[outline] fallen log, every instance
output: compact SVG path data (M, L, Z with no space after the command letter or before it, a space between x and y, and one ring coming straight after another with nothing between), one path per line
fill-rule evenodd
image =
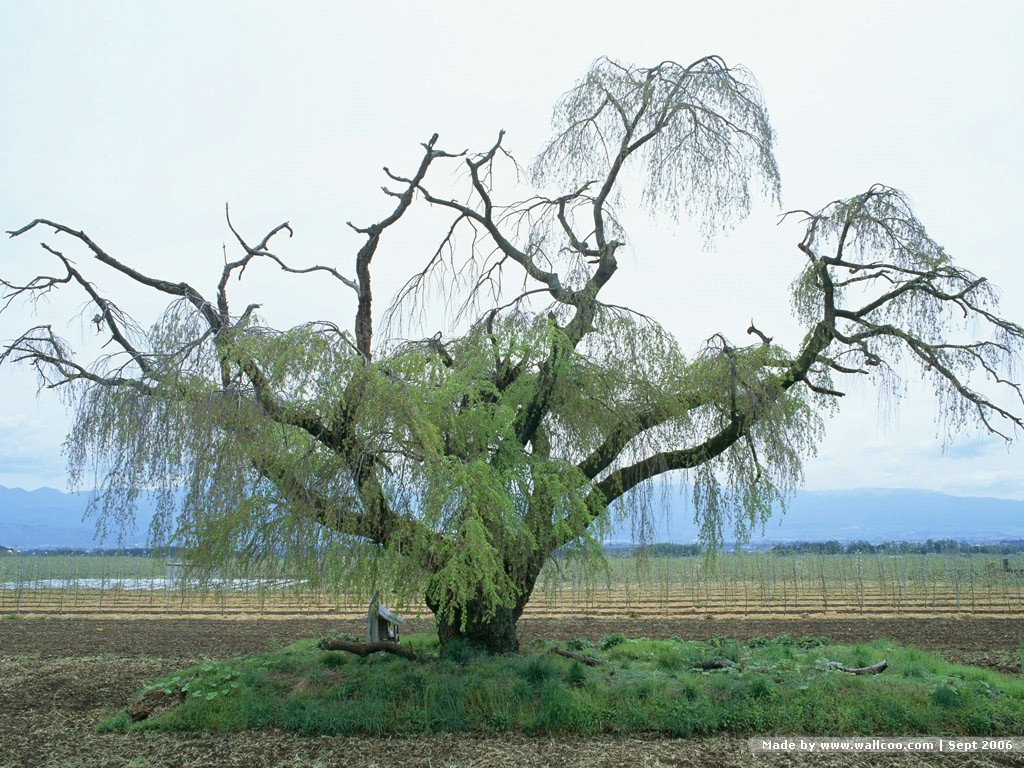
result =
M589 666L596 666L602 664L602 660L594 657L586 656L582 654L555 647L550 649L550 652L567 658L575 660Z
M845 666L837 662L830 662L825 666L829 669L832 669L857 675L872 674L877 674L882 672L888 667L887 660L882 661L866 667L854 668Z
M692 668L704 670L717 669L725 669L735 667L736 663L729 660L712 660L708 661L693 663Z
M368 643L364 643L335 639L322 639L319 645L321 649L331 651L337 650L352 653L364 657L379 652L386 652L415 661L420 661L419 657L411 650L391 641L382 640Z

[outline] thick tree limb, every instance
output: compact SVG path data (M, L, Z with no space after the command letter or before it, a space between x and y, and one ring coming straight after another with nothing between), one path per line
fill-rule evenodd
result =
M384 189L385 193L397 198L398 202L391 214L380 221L367 227L358 227L349 223L352 229L367 236L367 239L356 255L356 273L358 301L355 324L356 347L368 363L372 357L372 295L370 265L379 244L381 236L385 229L397 222L410 206L415 192L420 186L432 161L440 157L453 157L448 153L434 149L439 136L435 134L423 145L425 153L415 174L409 180L394 175L386 168L384 169L388 176L407 185L403 192L397 193Z
M322 493L298 474L294 467L277 459L266 451L254 458L253 465L259 474L271 481L289 504L293 514L304 516L338 533L362 538L383 546L395 545L411 555L421 552L424 568L428 565L422 544L435 536L424 528L422 523L407 515L400 515L392 509L378 485L376 494L356 488L360 495L360 505L355 498L338 498ZM377 483L369 474L364 484Z
M745 435L750 424L740 416L731 421L718 432L697 446L676 450L660 452L647 458L613 472L596 485L593 493L598 493L609 504L639 484L651 478L673 470L694 468L722 454Z
M86 245L96 259L142 285L149 287L166 294L185 298L206 318L211 327L219 329L221 325L220 317L212 304L208 301L195 289L186 282L175 283L165 280L150 277L126 265L109 255L82 231L77 231L59 223L44 219L36 219L18 230L8 231L8 235L13 238L24 234L38 226L47 226L59 233L70 235Z
M643 433L665 423L665 422L705 403L699 398L680 395L673 406L655 406L623 419L616 427L610 430L605 440L576 466L588 479L593 479L613 463L631 441Z
M364 643L333 639L325 639L320 641L319 648L330 651L344 651L363 657L380 652L384 652L399 656L414 661L422 661L412 650L395 642L383 640L370 643Z

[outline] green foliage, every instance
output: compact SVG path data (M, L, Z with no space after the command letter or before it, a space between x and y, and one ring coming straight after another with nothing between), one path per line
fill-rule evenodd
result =
M655 652L655 658L657 666L662 669L669 672L689 666L693 660L682 648L674 645L671 645L658 648Z
M933 385L948 433L970 425L1006 436L1024 423L974 382L983 379L1021 404L1012 368L1024 346L1024 328L998 316L995 291L987 282L956 266L913 214L904 194L882 185L805 215L804 268L792 286L793 306L807 333L794 352L751 327L761 342L743 346L715 333L691 356L655 319L606 302L600 292L620 267L616 253L627 239L614 208L628 190L627 173L640 170L641 203L654 212L692 215L709 238L750 211L755 180L773 202L781 196L772 129L759 87L749 72L710 55L686 66L670 61L640 68L600 57L554 109L554 135L533 164L532 181L550 189L503 206L493 188L496 166L510 156L500 140L487 152L462 156L427 144L418 174L389 173L397 208L365 229L354 281L327 267L293 268L266 249L278 226L255 248L245 245L238 261L228 261L209 296L187 283L149 278L103 251L80 231L41 219L11 234L48 226L135 283L175 299L156 319L143 324L129 317L53 247L68 276L4 284L3 308L65 286L84 288L104 338L104 356L87 365L43 323L4 348L0 361L30 365L75 408L75 419L65 445L72 484L100 489L91 503L101 532L130 530L134 506L144 488L156 495L153 542L184 547L191 574L203 576L234 564L253 574L272 566L363 599L380 592L399 610L424 596L448 633L494 640L492 650L514 650L511 618L524 607L548 558L575 558L594 573L603 567L601 541L613 520L630 517L638 544L651 539L656 478L686 471L704 552L714 553L730 533L744 542L801 483L803 463L819 445L824 418L839 397L833 375L875 373L892 391L902 361L914 362ZM451 322L446 330L425 339L373 338L369 262L382 237L417 200L451 215L448 235L424 251L424 265L401 290L383 325L397 334L438 281ZM313 321L283 331L272 328L250 307L231 315L228 288L252 263L269 260L289 272L327 272L357 293L354 335L328 321ZM469 193L451 198L431 195L428 168L468 161ZM456 254L456 235L471 228L466 255ZM551 710L552 723L591 717ZM367 709L362 728L373 731L379 714ZM288 718L305 719L297 703Z
M160 690L167 696L180 692L191 698L200 698L209 701L236 693L242 684L240 680L242 673L239 669L226 662L224 663L209 663L185 670L181 673L157 682L143 691Z
M106 718L97 725L97 732L102 733L111 733L126 730L132 726L132 721L127 711L122 711L112 717Z
M464 664L480 656L483 652L477 647L471 644L463 638L452 638L444 647L441 651L441 658L457 664Z
M600 645L601 649L606 651L611 649L628 641L628 638L623 634L617 633L607 637L600 641Z
M444 675L431 680L425 695L427 703L427 726L431 732L453 732L466 730L468 723L463 710L468 686L466 679L455 675Z
M714 650L718 657L738 664L741 660L742 647L740 643L734 639L722 638L715 638L707 643Z
M96 501L100 527L118 528L128 521L140 487L155 488L161 503L152 536L184 545L195 573L210 572L241 554L252 567L283 557L288 570L360 595L383 590L399 605L424 592L441 619L465 629L468 620L485 621L525 600L523 572L559 546L594 564L607 514L604 509L620 492L598 493L580 466L613 434L658 413L656 433L639 427L637 440L607 458L613 470L669 446L691 444L721 429L738 406L754 417L748 437L764 464L749 449L730 451L695 473L695 500L705 523L703 542L713 547L730 520L741 537L762 521L799 477L799 455L814 449L818 425L801 395L786 393L769 367L786 361L783 350L711 345L690 362L657 322L595 301L596 293L574 310L493 312L444 343L385 343L369 365L346 334L327 322L313 322L283 331L271 330L252 310L215 334L207 332L208 314L187 297L177 301L144 333L149 360L145 386L83 388L67 445L72 479L104 489ZM577 122L570 116L611 92L657 131L636 155L649 176L644 198L653 209L700 211L710 233L750 210L749 177L759 175L771 197L778 197L778 172L772 154L773 135L752 76L709 56L692 70L664 62L660 77L602 59L556 111L565 125L535 165L538 180L591 172L608 160L574 130L590 124L614 146L622 129L614 110L602 108L597 121ZM522 414L540 406L544 414L536 435L523 441ZM583 292L588 283L580 269L567 263L563 283ZM701 132L692 125L693 99L707 109ZM588 316L586 332L570 331L573 311ZM386 526L367 519L384 504ZM373 469L374 477L356 480L359 465ZM650 506L639 504L640 532ZM180 511L174 492L187 489Z
M594 669L550 653L544 642L524 656L478 656L459 662L437 658L419 663L388 655L365 658L346 656L342 663L306 642L273 653L192 667L147 687L188 690L188 697L177 707L135 725L122 713L101 723L101 731L281 728L305 735L521 731L540 734L657 732L679 736L768 733L907 735L915 733L977 735L1014 732L1024 726L1024 683L986 670L947 664L937 657L884 641L852 646L804 643L783 636L744 644L726 638L706 643L675 640L622 640L606 650L589 649L604 662ZM852 665L885 653L892 666L882 675L860 677L829 669L825 659ZM702 672L690 668L695 661L722 657L723 650L740 661L733 667ZM224 682L239 684L224 695Z
M746 215L752 198L748 183L752 171L761 177L767 192L776 199L780 194L779 174L772 152L774 136L754 77L743 68L726 68L718 57L706 57L686 68L666 61L658 72L626 66L607 58L598 59L580 82L561 99L554 112L553 123L556 135L534 163L534 179L539 183L559 181L569 188L578 188L589 180L605 178L615 157L606 148L629 145L624 115L640 113L637 136L652 131L654 138L643 149L639 160L644 166L643 200L652 211L662 210L677 218L681 210L697 218L709 234Z
M578 661L573 660L570 664L565 676L565 680L571 687L577 687L585 685L590 679L586 666Z
M541 654L530 657L521 668L521 676L534 687L538 687L553 679L559 677L560 669L559 661L550 655Z
M936 686L932 691L930 697L932 702L943 709L956 709L963 706L963 698L958 688L952 684L947 683Z

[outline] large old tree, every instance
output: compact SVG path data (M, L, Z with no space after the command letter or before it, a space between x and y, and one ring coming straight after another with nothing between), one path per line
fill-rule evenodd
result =
M26 282L7 281L4 307L66 288L83 292L106 344L99 360L85 361L45 323L6 344L0 362L32 365L43 384L71 394L77 414L66 447L73 478L98 485L97 508L112 523L125 520L140 490L156 490L163 502L159 521L203 565L240 556L249 563L282 558L340 586L387 584L424 595L444 643L457 636L496 652L517 648L515 627L545 562L560 548L592 553L617 503L635 487L671 472L686 471L707 545L719 542L725 525L754 526L800 481L802 460L814 449L824 412L842 395L837 379L867 374L885 381L910 362L931 382L949 427L974 426L1009 439L1021 425L1022 392L1012 375L1024 328L999 316L994 290L986 280L958 267L915 218L903 193L881 184L818 210L793 212L806 224L791 300L807 331L798 347L786 350L753 324L742 342L715 335L690 359L655 320L601 300L626 238L613 211L631 167L644 203L655 212L695 217L709 234L747 214L758 186L775 201L780 191L771 128L759 90L750 75L712 55L685 66L668 61L646 69L600 59L554 110L555 134L529 170L538 193L520 202L500 203L496 172L511 161L502 137L480 154L448 153L431 137L416 169L386 173L393 209L376 224L352 227L366 239L349 267L292 264L273 250L287 223L254 240L229 226L239 249L208 291L109 253L84 232L55 221L37 218L9 235L56 233L42 247L57 269ZM375 337L371 274L382 245L411 206L428 206L448 218L447 236L430 246L389 312L396 316L433 296L427 286L451 280L442 301L458 311L453 325L423 340ZM261 321L257 305L234 307L228 285L259 263L330 282L356 309L351 330L320 320L279 332ZM101 270L117 272L167 305L148 329L127 314L99 285ZM439 193L434 178L450 176L453 165L462 168L465 188L457 197Z

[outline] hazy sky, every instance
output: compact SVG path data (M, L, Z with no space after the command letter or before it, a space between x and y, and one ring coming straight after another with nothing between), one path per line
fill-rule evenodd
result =
M343 223L372 223L390 210L380 166L411 173L432 132L446 150L483 149L505 128L506 146L527 163L548 135L551 107L600 54L646 66L671 58L684 64L710 52L750 68L762 86L777 135L784 208L817 208L882 182L905 190L932 236L963 264L1003 288L1003 314L1024 322L1024 262L1018 231L1024 197L1024 160L1018 144L1024 133L1024 4L1017 2L642 2L389 2L385 3L111 2L6 3L0 45L0 229L11 230L41 216L83 229L115 256L154 276L191 282L212 295L229 237L222 215L229 201L236 225L254 240L281 221L290 220L296 235L277 249L297 264L327 263L349 273L359 241ZM802 266L799 225L776 225L778 211L764 205L708 253L692 225L627 216L628 242L610 299L655 315L690 353L716 331L744 344L749 320L792 348L800 332L790 315L787 286ZM808 488L919 487L959 494L1024 498L1024 453L999 441L966 437L942 451L931 401L912 384L896 412L863 383L853 389L806 472ZM65 487L60 445L69 421L64 407L48 392L36 400L34 379L23 371L0 370L0 485ZM276 328L316 316L351 324L352 292L311 278L283 279L268 267L251 270L237 290L235 307L255 299ZM445 221L423 208L384 244L375 262L378 305L431 253ZM31 309L19 306L0 318L0 338L10 339L35 322L50 322L71 341L95 344L80 295ZM0 244L0 272L18 280L53 268L36 235ZM81 257L78 262L107 294L148 322L161 307Z

